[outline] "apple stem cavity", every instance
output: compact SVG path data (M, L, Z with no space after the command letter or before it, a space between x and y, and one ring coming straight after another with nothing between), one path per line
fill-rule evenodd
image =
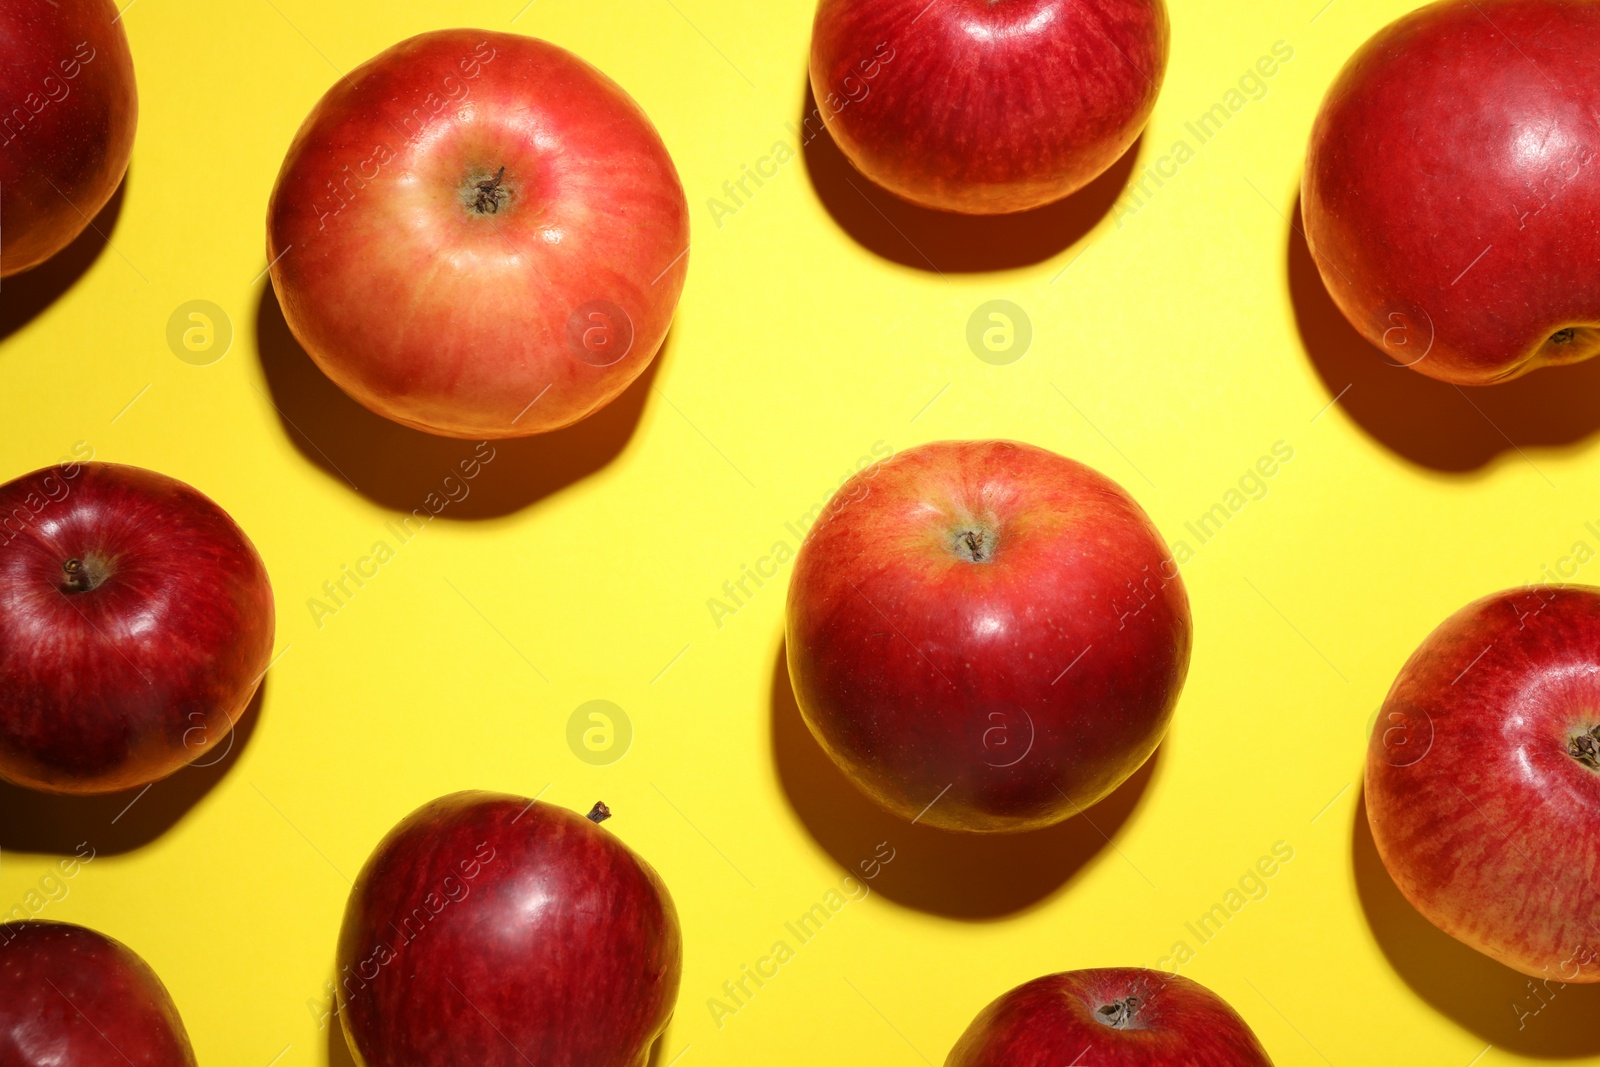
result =
M1593 770L1600 771L1600 724L1585 732L1573 735L1568 741L1568 752L1571 757Z
M480 215L497 214L509 198L510 190L502 186L506 168L502 165L493 178L473 182L472 189L475 193L472 203L473 209Z
M1557 345L1565 345L1571 343L1576 337L1576 329L1569 327L1556 331L1549 339L1550 343Z
M957 530L952 541L952 549L959 558L974 563L988 563L994 558L996 538L992 532L978 527L969 527Z
M92 560L87 561L77 558L71 558L62 563L62 580L59 587L65 592L74 593L91 591L103 583L107 575L102 567L96 566Z
M610 810L604 802L597 801L591 810L587 813L586 818L598 825L599 824L610 818L612 814Z
M1114 1029L1127 1029L1131 1028L1139 1001L1138 996L1130 995L1099 1008L1096 1015L1102 1023Z

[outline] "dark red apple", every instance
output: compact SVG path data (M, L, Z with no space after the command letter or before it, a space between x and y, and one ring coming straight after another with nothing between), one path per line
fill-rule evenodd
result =
M137 97L131 53L117 8L110 0L8 0L0 6L0 117L0 276L8 276L38 265L70 244L113 195L129 164L137 120Z
M115 940L80 926L34 920L0 925L0 1065L20 1067L195 1067L196 1061L178 1011L157 975L139 956Z
M115 464L74 462L33 472L0 487L0 778L47 792L93 794L134 788L173 774L224 740L250 702L269 663L274 632L274 603L264 564L246 536L220 506L184 483L148 470Z
M577 56L540 40L500 32L452 30L424 34L396 45L339 80L311 112L288 151L268 208L268 250L272 280L288 326L316 363L347 393L377 413L425 432L475 439L527 436L575 423L613 399L648 366L664 339L687 274L688 208L673 162L649 118L621 87Z
M1591 266L1600 253L1600 5L1585 0L1442 0L1409 13L1376 34L1347 62L1329 90L1313 126L1304 174L1302 203L1306 237L1328 291L1353 326L1392 361L1446 382L1475 386L1507 380L1539 367L1576 362L1600 353L1600 293Z
M1535 586L1501 592L1473 602L1444 621L1407 660L1388 695L1374 728L1367 758L1365 798L1372 834L1383 863L1405 897L1442 931L1522 973L1559 982L1600 982L1600 824L1600 588Z
M1185 677L1192 643L1190 611L1179 572L1160 536L1136 502L1115 483L1082 464L1030 445L1004 441L945 441L912 448L863 471L842 486L800 547L787 599L787 658L799 708L823 748L870 798L905 818L959 831L1022 831L1057 823L1101 800L1143 764L1163 738Z
M867 177L902 198L930 208L972 214L1009 213L1043 206L1077 191L1111 166L1138 138L1154 107L1166 69L1170 34L1164 0L821 0L815 17L809 75L819 113L845 156Z
M1244 1021L1225 1001L1200 984L1180 976L1143 968L1084 969L1038 978L1006 993L979 1013L947 1058L945 1067L1062 1067L1066 1065L1114 1064L1118 1067L1272 1067L1269 1057Z
M412 1067L416 1065L642 1067L673 1013L681 974L681 936L673 902L657 873L599 824L611 813L598 803L587 818L560 807L502 794L465 791L436 800L411 814L386 836L363 869L349 899L338 946L339 1013L350 1047L364 1067Z

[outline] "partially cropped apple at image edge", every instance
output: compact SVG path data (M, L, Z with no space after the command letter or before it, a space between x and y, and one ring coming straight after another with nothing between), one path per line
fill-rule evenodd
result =
M985 215L1036 209L1070 195L1107 170L1138 138L1153 111L1167 65L1171 33L1163 0L821 0L815 16L809 76L818 112L846 158L869 179L903 199L937 210Z
M39 265L72 243L113 196L129 164L137 121L137 95L131 54L118 9L110 0L8 0L0 6L0 97L7 109L0 116L0 276L9 276Z
M288 326L317 365L350 396L382 416L429 433L473 439L527 436L572 425L611 401L646 369L664 340L686 277L689 242L688 205L672 160L650 119L619 85L580 58L545 41L499 32L447 29L400 42L339 80L310 113L289 148L268 208L268 256L273 285Z
M163 779L229 742L232 728L247 708L268 666L274 634L274 603L266 570L252 543L222 508L187 484L142 468L99 462L70 462L23 476L0 487L0 778L44 792L94 795L135 788Z
M1115 1064L1121 1067L1271 1067L1271 1060L1243 1019L1219 996L1192 980L1158 971L1133 968L1112 968L1072 971L1038 978L1006 993L985 1008L966 1030L947 1059L944 1067L1060 1067L1067 1064Z
M824 750L871 799L907 820L957 831L1027 831L1066 820L1107 796L1148 760L1166 732L1186 674L1192 643L1190 610L1178 568L1148 517L1119 485L1080 463L1024 443L992 441L943 441L912 448L856 474L834 496L799 548L787 600L787 664L801 714Z
M682 970L682 940L675 907L659 875L600 823L611 815L605 804L595 804L588 816L535 800L487 792L462 792L436 800L408 816L385 837L362 870L349 898L336 953L339 1014L350 1048L365 1067L411 1067L418 1064L469 1063L477 1067L525 1067L528 1063L620 1067L643 1067L673 1012Z
M1407 660L1383 704L1370 741L1365 780L1367 814L1377 850L1396 885L1418 911L1446 933L1523 974L1560 983L1600 981L1600 898L1593 881L1600 860L1600 693L1600 589L1586 586L1530 586L1483 597L1447 618Z
M143 959L119 942L82 926L32 920L0 925L0 1063L14 1067L193 1067L197 1062L177 1009L160 979Z
M1584 361L1600 351L1600 294L1591 265L1600 257L1600 46L1600 5L1569 0L1442 0L1409 13L1376 34L1348 61L1329 89L1313 126L1304 172L1302 201L1306 240L1330 294L1347 319L1391 362L1450 383L1479 386L1508 380L1538 368Z

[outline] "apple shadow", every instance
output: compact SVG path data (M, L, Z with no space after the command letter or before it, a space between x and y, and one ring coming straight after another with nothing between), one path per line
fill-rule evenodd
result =
M1033 210L1005 215L984 216L942 212L912 204L879 187L852 165L823 125L808 81L799 129L806 168L816 194L837 224L861 245L882 258L911 267L941 273L969 273L1024 267L1046 261L1081 240L1109 213L1127 185L1143 141L1142 134L1109 169L1084 188L1058 202Z
M784 645L780 643L772 680L772 747L777 776L789 804L816 842L847 872L861 878L860 862L873 858L879 842L887 842L896 855L870 883L871 890L908 908L961 920L984 921L1010 917L1043 903L1102 853L1139 805L1159 763L1161 748L1110 796L1084 814L1048 828L1021 834L966 834L912 824L879 808L845 776L818 744L801 716L787 669Z
M1600 1011L1600 985L1584 984L1545 987L1447 935L1434 926L1407 901L1386 871L1371 834L1363 792L1357 805L1352 834L1352 858L1357 891L1367 922L1390 964L1416 994L1457 1025L1496 1047L1522 1055L1549 1058L1600 1055L1600 1031L1593 1023ZM1529 983L1545 994L1544 1008Z
M123 178L110 199L80 235L62 251L36 267L0 281L0 341L4 341L23 328L74 286L96 261L109 243L108 237L114 230L121 213L130 170Z
M1302 231L1300 202L1297 197L1288 237L1287 264L1289 287L1302 344L1332 400L1371 437L1414 464L1444 472L1463 473L1477 470L1507 451L1576 444L1600 430L1600 358L1564 367L1540 369L1515 380L1492 386L1456 387L1390 361L1349 324L1327 291Z
M140 789L96 796L61 796L33 791L7 782L0 782L0 850L69 855L86 842L98 856L122 854L151 843L179 822L235 765L254 733L269 682L265 678L224 744L227 750L219 755L215 749L202 755L199 761L152 785L141 795Z
M360 1067L350 1049L337 1013L329 1017L327 1029L327 1067ZM333 979L337 981L337 973Z
M287 435L309 462L380 506L405 511L421 507L430 493L442 493L441 482L474 454L475 442L423 433L377 415L347 395L316 366L289 329L271 283L265 283L259 301L256 326L258 352L272 402ZM483 519L509 515L601 470L624 450L637 428L661 361L667 356L673 338L670 331L653 360L631 385L608 405L576 425L550 433L490 442L496 454L471 483L469 496L450 504L440 517L459 519Z

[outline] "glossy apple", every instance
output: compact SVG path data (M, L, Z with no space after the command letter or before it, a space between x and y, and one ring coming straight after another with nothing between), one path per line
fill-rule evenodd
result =
M959 831L1022 831L1060 822L1105 797L1147 760L1164 735L1185 677L1192 641L1189 605L1176 565L1144 512L1120 486L1086 466L1036 447L1007 441L945 441L912 448L853 476L832 499L798 551L787 604L787 658L799 708L823 748L866 794L904 818Z
M1379 32L1348 61L1329 90L1314 123L1304 172L1302 201L1306 238L1328 290L1351 324L1395 363L1447 382L1477 386L1511 379L1539 367L1576 362L1600 353L1600 294L1589 267L1600 255L1600 31L1600 5L1572 0L1443 0L1411 12Z
M1046 205L1082 188L1111 166L1137 139L1152 112L1165 74L1170 34L1163 0L821 0L815 17L809 74L818 111L845 156L867 177L902 198L930 208L972 214L1012 213Z
M364 1067L461 1064L476 1067L525 1067L529 1063L591 1067L643 1067L674 1009L681 972L681 938L676 912L665 885L650 867L600 824L611 812L598 803L587 818L563 808L502 794L463 791L437 800L412 813L384 838L362 871L350 896L338 945L339 1012L350 1047Z
M0 485L0 778L47 792L93 794L135 788L168 776L223 742L250 702L268 665L274 633L274 604L266 571L253 545L225 511L193 488L159 473L117 464L68 462Z
M394 421L437 434L475 439L525 436L573 424L613 399L648 366L664 339L686 276L689 231L687 203L672 160L646 114L617 84L573 54L541 40L489 31L455 30L428 33L399 43L338 81L313 110L291 144L268 207L268 254L273 284L290 330L325 373L356 400Z
M0 1065L20 1067L195 1067L196 1061L178 1011L157 975L140 957L120 943L95 931L69 924L32 920L0 925Z
M0 98L6 110L0 114L0 276L8 276L38 265L70 244L112 197L129 164L137 119L137 96L130 48L113 0L8 0L0 6Z
M1365 782L1368 817L1377 850L1400 891L1425 917L1454 938L1527 975L1562 982L1600 982L1600 900L1593 874L1600 866L1600 705L1600 588L1532 586L1489 595L1461 609L1436 628L1406 662L1384 702L1370 741Z
M1241 1017L1219 996L1192 980L1158 971L1131 968L1077 970L1039 978L1012 990L987 1006L967 1029L947 1059L944 1067L1060 1067L1067 1064L1114 1064L1120 1067L1271 1067L1271 1060Z

